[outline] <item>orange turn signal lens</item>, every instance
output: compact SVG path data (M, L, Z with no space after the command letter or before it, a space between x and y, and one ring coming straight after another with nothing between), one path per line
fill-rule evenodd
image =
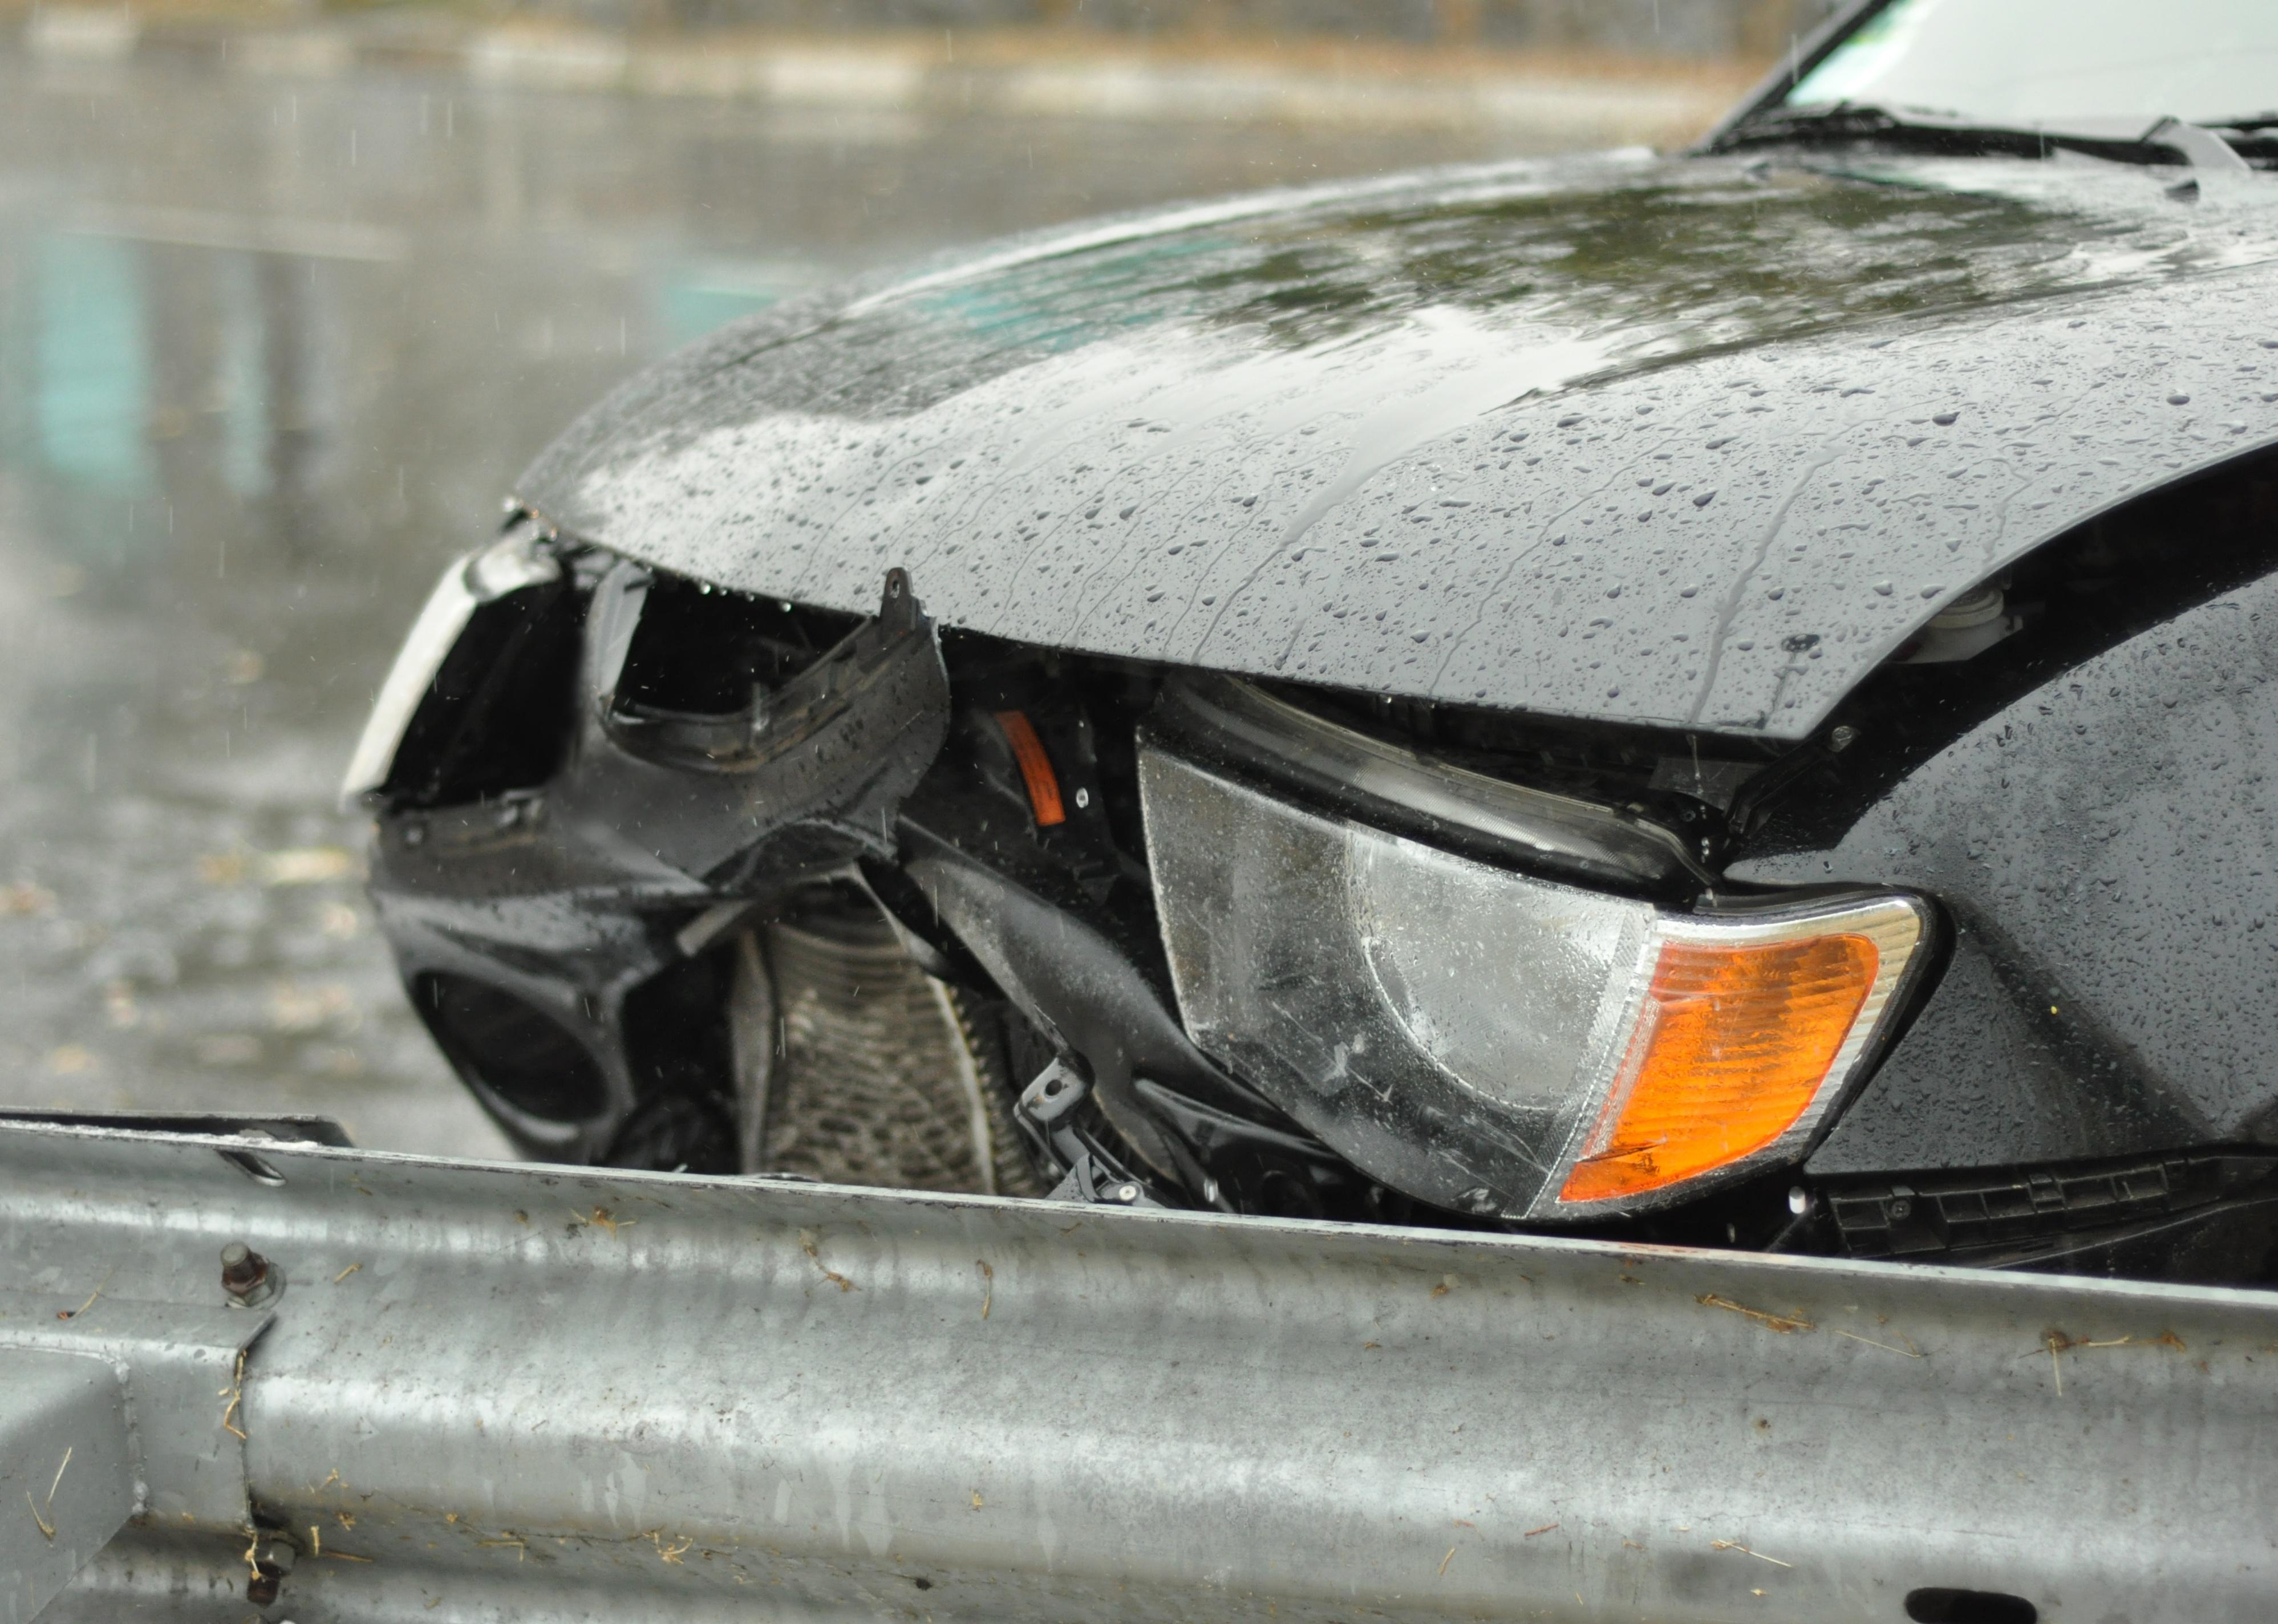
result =
M1607 1100L1558 1196L1563 1204L1633 1199L1739 1161L1780 1140L1813 1107L1883 979L1883 951L1869 934L1844 933L1763 942L1664 941L1659 950L1645 999Z

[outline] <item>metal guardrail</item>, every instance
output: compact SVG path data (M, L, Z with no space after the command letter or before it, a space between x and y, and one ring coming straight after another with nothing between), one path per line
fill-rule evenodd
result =
M1953 1588L2023 1597L2044 1620L2222 1620L2278 1616L2278 1300L2255 1293L722 1180L434 1161L248 1139L0 1124L0 1620L243 1619L248 1586L273 1620L745 1618L1904 1620ZM271 1274L226 1292L220 1252L246 1245Z

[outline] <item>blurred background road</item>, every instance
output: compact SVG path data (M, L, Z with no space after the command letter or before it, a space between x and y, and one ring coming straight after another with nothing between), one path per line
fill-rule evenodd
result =
M507 1147L448 1075L405 1005L362 895L362 820L334 811L332 793L373 690L436 571L484 535L520 466L582 408L625 373L730 319L828 278L1000 233L1187 196L1444 162L1690 136L1817 13L1814 0L629 0L523 9L0 10L0 1105L324 1112L371 1147L490 1156Z

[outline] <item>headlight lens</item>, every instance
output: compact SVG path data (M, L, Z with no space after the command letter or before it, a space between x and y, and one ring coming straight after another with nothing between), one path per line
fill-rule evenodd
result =
M1263 790L1214 753L1150 734L1141 750L1141 785L1163 933L1181 1008L1192 1036L1373 1178L1456 1210L1537 1219L1594 1217L1668 1203L1748 1170L1799 1158L1870 1056L1928 931L1927 906L1911 896L1845 896L1762 913L1693 915L1501 868Z

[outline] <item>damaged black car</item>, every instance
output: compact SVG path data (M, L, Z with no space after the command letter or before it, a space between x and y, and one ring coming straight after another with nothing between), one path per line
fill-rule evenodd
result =
M389 676L345 788L376 812L372 892L414 1005L481 1104L533 1156L706 1173L2185 1279L2267 1283L2278 1259L2278 11L2261 0L2082 6L2061 0L1893 0L1846 11L1693 152L1505 164L1237 198L1027 238L774 309L637 377L577 422L520 480L499 538L445 576Z

